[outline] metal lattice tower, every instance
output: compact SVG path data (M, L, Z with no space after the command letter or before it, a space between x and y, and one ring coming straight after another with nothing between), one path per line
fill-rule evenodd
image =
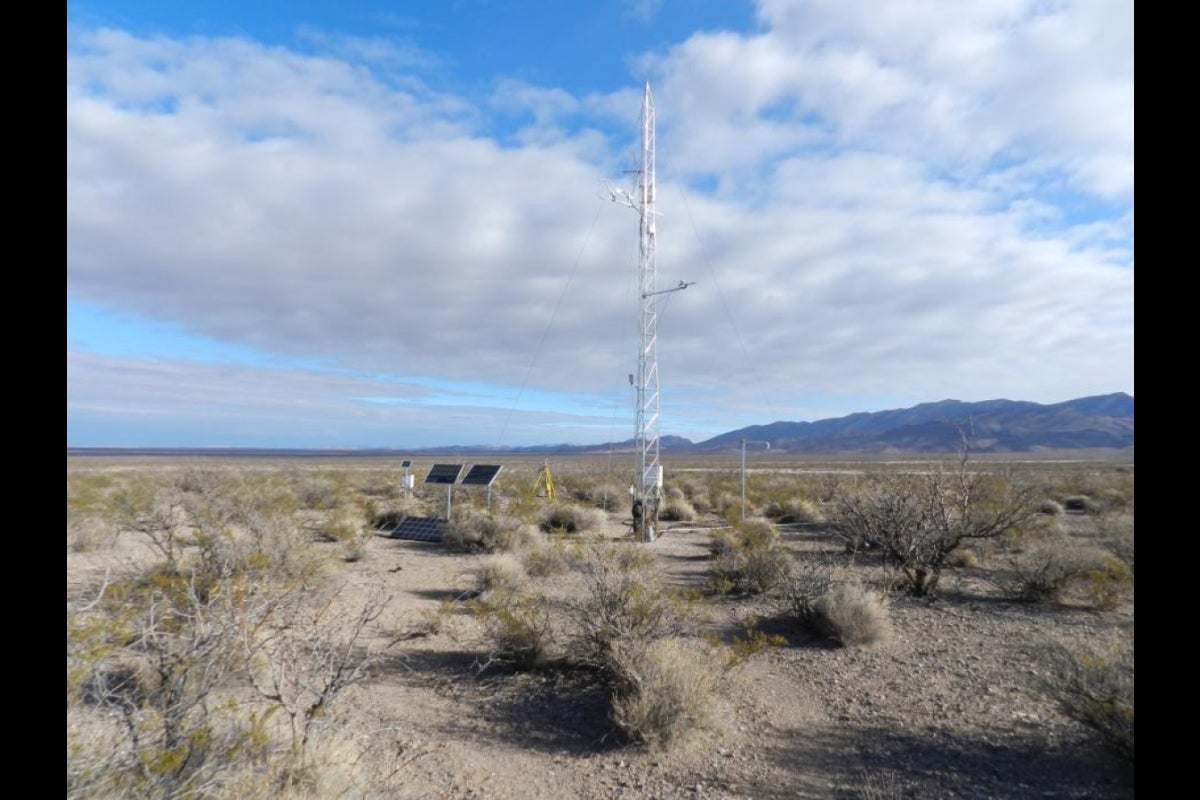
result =
M638 182L637 207L640 217L639 297L640 301L639 321L640 345L636 380L637 404L635 446L637 450L638 491L648 499L660 488L659 448L660 430L660 398L657 356L657 303L655 254L656 246L655 191L655 115L650 86L648 82L645 87L641 118L641 168Z
M637 392L635 445L636 455L634 490L634 532L644 541L654 540L662 487L662 471L660 463L660 399L657 351L658 296L687 288L692 283L683 281L670 289L656 290L656 254L655 166L655 113L649 82L645 87L641 118L641 157L636 196L622 190L611 190L611 199L638 211L640 221L639 300L639 322L640 342L637 373L629 377Z

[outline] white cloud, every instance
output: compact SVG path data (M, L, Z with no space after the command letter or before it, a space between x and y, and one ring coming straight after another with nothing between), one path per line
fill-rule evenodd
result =
M659 106L660 283L697 279L699 285L667 300L659 332L665 402L676 404L663 432L690 434L689 424L708 428L767 405L777 417L844 397L850 413L864 397L1056 400L1133 388L1132 137L1132 40L1126 5L1013 2L874 4L763 2L758 34L704 33L644 60ZM315 56L241 40L143 38L103 29L73 40L68 60L68 290L82 300L181 324L195 333L374 374L425 376L569 392L608 392L622 387L635 359L636 216L597 199L604 179L620 179L621 157L635 140L639 89L589 97L501 78L486 109L429 88L405 70L414 53L381 51L376 43L308 35L308 43L334 49ZM97 410L100 375L94 366L69 368L70 401ZM325 379L290 384L296 396L318 398L312 414L339 414ZM380 404L355 411L378 424L402 425L394 407ZM490 139L492 113L521 118L523 129ZM161 378L143 363L129 386L161 393ZM256 403L256 423L286 409L279 398ZM601 135L615 121L631 123L624 141ZM159 408L201 411L163 395ZM529 428L530 441L558 440ZM112 409L137 397L109 397ZM257 379L237 372L235 386Z
M949 1L846 3L835 0L762 0L759 13L767 29L758 35L701 34L643 63L664 75L659 94L670 99L675 123L686 131L688 162L703 170L714 157L706 137L723 124L750 123L736 157L758 154L765 159L778 155L778 138L767 139L775 146L760 150L752 128L764 122L761 112L774 106L791 110L781 128L802 127L809 115L835 144L871 148L978 174L995 159L1044 157L1069 175L1076 189L1123 202L1132 202L1133 99L1133 4L1127 0L1046 3L1039 0L963 3Z

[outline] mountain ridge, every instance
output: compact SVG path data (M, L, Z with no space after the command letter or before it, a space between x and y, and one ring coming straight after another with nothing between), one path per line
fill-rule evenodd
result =
M727 452L740 449L742 439L770 442L772 451L801 454L928 452L957 452L965 433L974 452L992 453L1087 449L1124 449L1134 446L1134 397L1120 391L1049 404L1001 399L967 402L950 399L923 403L908 408L863 412L809 422L780 421L733 430L697 443L680 436L666 435L660 438L660 451L670 454ZM240 448L68 447L68 455L109 454L157 454L369 456L497 454L562 455L634 452L635 442L631 440L591 445L564 444L502 447L484 445L407 448Z

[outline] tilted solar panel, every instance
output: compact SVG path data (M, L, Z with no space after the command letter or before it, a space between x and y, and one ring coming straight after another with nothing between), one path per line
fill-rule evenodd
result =
M424 481L427 484L454 484L457 480L463 468L463 464L435 464L431 468Z
M473 465L461 482L462 485L470 485L489 486L495 479L501 470L503 465L484 465L478 464Z

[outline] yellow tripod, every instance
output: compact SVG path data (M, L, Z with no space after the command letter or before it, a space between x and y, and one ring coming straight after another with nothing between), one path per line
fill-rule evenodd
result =
M544 462L538 473L537 481L535 485L535 494L539 495L544 494L552 503L555 499L555 490L553 478L549 467L548 462Z

